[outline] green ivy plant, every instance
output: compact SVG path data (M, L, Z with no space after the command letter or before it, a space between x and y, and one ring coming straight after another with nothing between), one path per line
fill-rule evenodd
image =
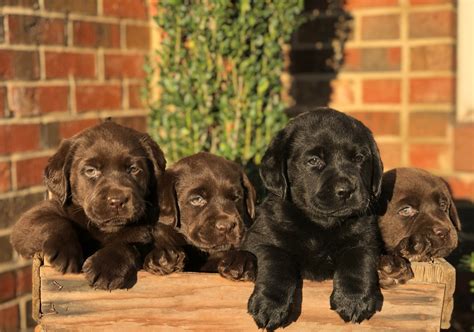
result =
M158 13L155 19L163 34L162 42L157 47L157 64L150 63L149 72L150 82L155 68L159 73L158 81L160 96L151 105L150 132L165 151L168 160L172 162L184 156L205 150L245 164L250 162L258 164L274 133L283 127L287 121L281 96L282 88L280 77L284 67L282 48L302 20L300 14L303 8L303 0L200 0L159 0Z

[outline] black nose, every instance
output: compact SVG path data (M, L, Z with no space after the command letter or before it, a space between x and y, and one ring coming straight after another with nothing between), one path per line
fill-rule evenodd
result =
M449 229L441 227L436 227L432 229L435 235L443 239L447 237L449 234Z
M108 196L107 198L107 202L111 208L120 209L124 207L128 200L128 197L125 195L115 195L111 196Z
M223 219L225 220L219 220L217 221L215 226L218 231L222 233L228 232L235 228L237 223L233 220Z
M337 184L335 189L335 193L336 195L339 199L346 199L350 198L353 193L355 190L355 189L350 183L346 182L342 182L338 184Z

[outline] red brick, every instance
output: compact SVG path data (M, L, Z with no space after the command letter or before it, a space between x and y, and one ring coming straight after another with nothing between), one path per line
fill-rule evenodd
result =
M121 93L121 89L120 85L89 85L85 86L76 86L76 99L77 109L79 112L83 111L108 109L120 109L122 105L121 104L122 97Z
M0 49L0 80L11 80L15 79L28 80L35 80L40 78L39 55L37 51L28 51L8 50Z
M46 74L47 78L66 78L71 75L77 78L94 78L96 74L96 68L95 55L92 53L83 53L61 52L45 52L45 60Z
M59 123L59 135L62 139L71 137L76 134L85 129L99 123L99 119L87 119L83 120L76 120L64 122Z
M387 170L398 167L402 166L401 157L402 149L400 143L377 143L384 166L384 169Z
M150 0L150 9L149 7L150 16L153 17L157 15L158 13L157 8L158 10L159 0Z
M400 15L396 14L392 14L390 15L385 15L363 16L361 21L362 39L367 40L375 40L398 39L400 36Z
M443 70L454 70L456 61L455 56L455 51L453 45L428 45L422 46L412 47L410 53L410 61L411 69L420 71Z
M11 188L11 166L9 162L0 162L0 193L6 192L10 190Z
M423 12L411 13L409 17L409 37L412 38L447 37L455 37L456 26L454 11L448 11Z
M129 86L129 108L143 108L144 104L142 99L141 94L142 85L136 84L132 84L130 85Z
M468 124L459 126L454 129L454 169L458 171L463 171L474 172L474 124Z
M118 24L108 24L80 21L76 21L78 22L74 22L74 44L78 46L91 47L97 47L116 48L120 47L120 28Z
M351 9L363 8L368 7L378 7L391 6L395 6L399 4L399 0L347 0L346 3L346 8L350 10Z
M401 51L399 47L381 48L378 47L374 48L361 48L356 50L352 49L347 49L345 56L345 65L344 69L348 71L363 71L367 72L374 71L396 71L400 69L401 57Z
M36 44L59 45L64 45L66 41L66 35L65 30L66 28L64 19L48 19L37 16L17 15L10 15L8 19L9 31L9 41L13 44Z
M15 305L1 309L0 310L0 331L18 331L19 329L19 308L17 304L15 304Z
M75 0L44 0L45 8L49 11L57 11L65 13L69 13L71 12L75 13L79 13L91 15L95 15L97 12L97 0L79 0L81 1Z
M40 128L39 124L13 124L11 125L0 125L0 154L29 151L38 149L39 145L40 137Z
M105 74L106 78L145 78L145 73L143 69L144 65L144 55L134 55L112 54L105 55L104 63L105 61Z
M39 158L34 158L16 161L17 187L20 189L38 185L41 185L43 181L43 172L48 160L48 157L37 157Z
M400 103L400 80L396 79L369 79L363 81L362 90L363 88L363 103Z
M410 80L410 102L415 103L453 103L455 94L455 79L448 77L440 77L438 78L415 78Z
M415 167L427 169L446 170L450 159L449 156L449 149L448 145L444 144L428 144L419 143L415 144L411 144L409 148L409 154L410 166Z
M472 201L474 201L474 180L465 179L461 178L451 177L447 179L452 191L454 197L458 199L466 199Z
M5 6L10 6L29 7L35 9L39 9L39 7L38 0L2 0L1 4Z
M25 116L42 114L52 112L64 112L68 110L69 90L68 86L45 86L41 87L12 87L11 92L10 110L18 116Z
M0 274L0 303L4 302L11 299L15 297L15 276L13 271L7 271L9 272L4 272ZM1 313L0 316L1 318Z
M400 135L400 117L399 113L395 112L352 112L349 114L362 122L369 128L370 128L374 135L378 136L385 135L393 135L397 136Z
M119 118L113 117L113 121L124 126L129 127L141 132L146 132L147 130L147 120L146 116L137 116L133 117L117 117Z
M6 112L6 104L7 106L6 99L6 88L2 87L0 87L0 118L5 116L6 115L5 110Z
M16 296L20 296L29 293L31 293L32 289L32 268L31 266L27 266L17 270L16 273Z
M126 26L126 47L133 49L141 49L148 50L150 47L150 26L130 25L130 24Z
M103 0L103 11L105 15L109 16L113 16L129 18L142 19L147 19L148 15L147 6L144 0Z
M418 112L410 114L409 119L409 136L417 138L422 137L446 137L450 118L449 114L436 112Z
M338 104L353 104L355 101L355 86L353 80L344 80L338 79L340 80L333 80L330 82L332 91L331 96L331 103Z
M410 4L413 5L422 5L435 4L439 4L452 3L455 1L451 0L410 0Z

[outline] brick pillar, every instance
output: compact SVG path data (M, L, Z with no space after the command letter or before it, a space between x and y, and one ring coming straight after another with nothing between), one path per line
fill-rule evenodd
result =
M9 244L10 230L21 213L43 198L44 192L42 177L44 167L61 140L110 116L120 123L145 131L147 110L140 97L140 90L145 78L143 67L146 56L150 54L150 28L152 21L149 13L150 9L147 0L81 0L77 1L37 0L9 0L0 2L0 330L31 327L31 286L30 261L18 258Z
M306 0L306 11L312 14L313 20L303 25L295 35L291 45L289 71L289 96L294 104L289 111L295 113L313 106L329 105L360 119L372 129L379 145L386 170L400 166L424 168L448 179L457 198L474 199L474 125L456 123L455 111L456 55L456 9L454 0L324 0L320 1Z

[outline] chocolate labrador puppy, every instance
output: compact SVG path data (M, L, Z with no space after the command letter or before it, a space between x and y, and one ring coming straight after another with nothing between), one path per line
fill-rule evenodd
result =
M143 247L152 242L152 226L158 215L158 208L153 205L157 200L157 181L164 171L166 162L162 152L156 143L147 135L109 121L88 129L69 139L63 141L58 150L50 159L45 171L45 183L53 198L40 203L25 213L14 226L11 238L12 245L22 256L29 257L38 252L43 252L54 268L61 272L79 273L82 269L91 286L103 289L129 288L135 283L137 271L143 263L140 251L150 250Z
M451 251L457 247L458 241L457 233L461 227L460 221L449 189L445 181L424 170L413 168L398 168L386 172L383 176L382 192L379 201L379 225L385 245L385 255L381 256L379 271L380 283L382 287L387 288L404 283L413 277L409 261L429 261L437 257L446 257Z
M256 195L253 187L243 170L238 164L206 152L202 152L183 158L166 171L161 183L160 209L160 218L155 230L155 249L146 257L144 268L152 273L163 274L184 270L189 271L218 272L225 277L238 280L253 280L255 275L255 257L248 253L235 250L239 248L243 237L254 216Z
M371 317L381 307L383 298L378 284L377 265L382 245L375 216L371 211L371 206L379 195L383 168L376 144L369 129L356 119L326 107L298 115L274 137L263 158L260 173L269 194L258 209L256 218L243 242L242 249L250 251L257 257L258 271L254 290L248 302L248 310L259 328L275 329L286 325L296 318L302 279L316 280L335 279L329 305L347 322L360 322Z

